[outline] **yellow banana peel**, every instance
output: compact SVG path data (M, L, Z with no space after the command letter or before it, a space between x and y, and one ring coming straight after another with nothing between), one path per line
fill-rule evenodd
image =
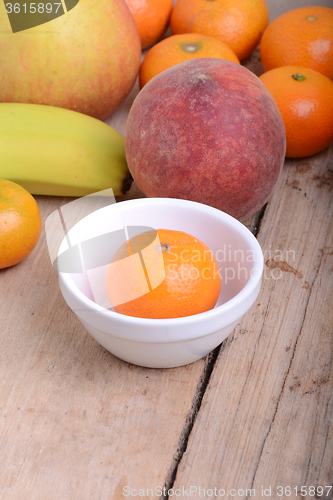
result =
M112 188L115 196L123 194L130 185L130 177L125 155L124 138L114 129L102 121L77 112L45 105L16 103L0 103L0 178L7 179L20 184L32 194L39 195L71 196L76 197L83 196L106 189Z

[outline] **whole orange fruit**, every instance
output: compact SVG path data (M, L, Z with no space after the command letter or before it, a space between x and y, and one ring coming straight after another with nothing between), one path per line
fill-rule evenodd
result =
M27 257L35 247L40 237L42 226L41 218L38 206L32 195L19 185L8 180L0 179L0 269L6 268L15 265Z
M267 6L264 0L221 0L217 1L205 0L178 0L172 11L170 23L172 33L177 34L194 32L214 37L225 43L231 48L240 60L244 59L251 54L258 44L264 31L268 24L269 18Z
M125 0L132 14L140 35L142 49L150 47L160 39L168 26L173 4L173 0Z
M263 34L260 45L260 56L263 67L266 71L282 66L295 65L311 68L333 79L333 9L326 7L312 6L291 10L281 15L271 22Z
M298 66L287 66L272 69L259 77L273 97L281 113L286 132L286 156L297 158L315 154L329 146L333 139L333 82L327 77L311 69Z
M140 67L139 82L141 88L152 78L163 71L175 65L188 60L196 58L211 57L225 59L240 64L239 60L233 51L224 43L214 38L195 33L185 33L187 34L174 35L167 38L152 47L146 55Z
M209 248L195 237L180 231L161 229L144 233L132 238L116 252L108 268L106 276L106 293L116 312L131 316L147 318L172 318L188 316L208 311L215 306L220 292L221 281L217 264L213 255ZM129 297L137 297L129 301Z

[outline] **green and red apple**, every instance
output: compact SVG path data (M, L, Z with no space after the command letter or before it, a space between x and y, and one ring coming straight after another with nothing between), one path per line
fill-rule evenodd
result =
M136 25L128 7L124 0L81 0L63 15L41 25L25 30L13 33L5 7L5 2L0 2L0 102L15 102L45 104L70 109L104 120L119 106L129 93L134 83L139 70L141 57L141 42Z

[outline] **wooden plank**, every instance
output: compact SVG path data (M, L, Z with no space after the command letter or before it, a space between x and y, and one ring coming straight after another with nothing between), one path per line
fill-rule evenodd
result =
M103 349L83 328L62 298L57 281L57 274L51 267L43 233L37 248L27 259L13 268L0 271L1 288L0 367L0 498L5 499L57 500L62 499L122 499L122 487L128 485L133 488L163 486L175 450L204 365L203 360L186 367L172 370L154 370L141 368L122 362ZM43 218L69 199L37 197Z
M323 166L329 161L324 153L314 159L288 163L260 230L260 242L267 249L279 249L287 264L274 264L275 253L269 259L263 290L258 304L224 344L200 411L196 416L214 358L172 370L149 370L128 365L109 354L90 337L65 304L58 289L57 278L48 259L44 231L36 249L25 261L13 268L0 271L1 294L0 299L0 498L6 500L121 499L125 485L136 489L162 487L169 473L168 484L173 484L173 472L181 458L193 420L195 425L174 486L186 484L243 488L248 484L256 488L277 481L298 481L307 466L306 484L317 477L317 484L324 484L330 472L331 417L330 338L325 334L333 295L328 286L332 242L327 239L329 206L328 193L330 179ZM138 91L137 82L130 95L120 108L106 121L124 135L127 114ZM36 197L44 220L52 211L70 200L63 198ZM298 0L277 3L269 0L270 20L283 11L300 6ZM245 64L257 74L261 71L257 52ZM129 193L121 199L143 196L134 183ZM305 180L307 184L307 197L302 198ZM330 0L318 1L321 5L330 5ZM273 279L280 272L282 279Z
M237 490L236 499L250 498L251 493L245 489L254 489L257 496L261 496L261 487L272 488L271 498L279 498L277 487L328 486L332 484L332 461L333 439L332 414L332 361L333 289L332 285L333 239L333 147L315 156L298 160L287 160L277 187L269 203L259 231L259 241L264 251L266 266L262 289L257 302L233 333L223 344L185 453L179 467L174 488L195 485L205 489L217 487L232 495ZM284 491L282 498L288 498Z

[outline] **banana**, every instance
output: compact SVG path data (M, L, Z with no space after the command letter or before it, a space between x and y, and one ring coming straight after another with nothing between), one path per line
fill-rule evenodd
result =
M130 185L130 177L126 161L123 137L109 125L92 117L70 110L45 105L13 103L0 103L0 178L11 180L22 186L32 194L37 195L71 196L78 197L111 188L115 196L123 194Z

